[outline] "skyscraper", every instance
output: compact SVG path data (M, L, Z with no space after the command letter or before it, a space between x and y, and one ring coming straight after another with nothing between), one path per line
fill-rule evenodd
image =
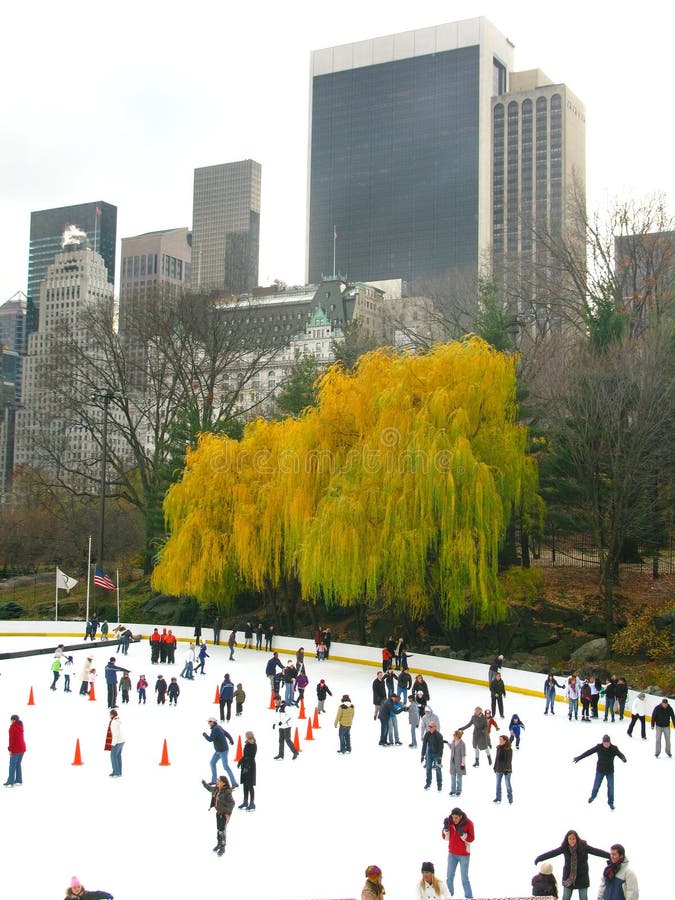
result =
M402 278L410 284L419 276L442 273L452 269L475 270L491 239L491 97L506 92L514 47L488 20L482 17L315 51L311 60L306 279L313 282L332 272L334 247L336 269L354 281Z
M63 233L71 225L86 233L90 246L102 256L107 272L107 281L114 286L115 267L117 207L102 201L94 201L89 203L31 212L27 297L27 330L29 334L38 329L40 286L57 253L61 253Z
M585 200L585 108L566 85L553 83L542 71L534 70L510 73L508 92L492 98L493 140L493 166L492 249L493 271L505 293L516 299L514 311L528 310L536 315L541 326L553 326L560 319L555 300L560 287L559 276L552 277L553 266L549 258L550 244L564 238L568 243L577 224L574 210L578 203L583 208Z
M120 328L124 331L132 309L154 293L166 291L173 292L188 290L190 283L191 248L188 229L184 227L151 232L122 239L121 244L120 307Z
M250 291L256 287L258 279L261 179L261 165L252 159L198 168L194 172L192 267L191 285L193 291L221 291L238 294Z
M73 227L63 237L63 248L48 267L40 286L38 330L28 334L28 352L24 361L21 400L16 420L15 464L43 468L64 478L85 460L98 460L101 452L91 433L77 417L77 404L88 398L86 385L75 377L66 384L50 372L50 366L59 350L59 338L66 331L80 347L95 353L95 336L89 333L83 314L88 305L112 301L113 289L103 257L88 246L84 232ZM66 408L63 397L67 395L71 409ZM101 354L100 367L107 365L105 357Z

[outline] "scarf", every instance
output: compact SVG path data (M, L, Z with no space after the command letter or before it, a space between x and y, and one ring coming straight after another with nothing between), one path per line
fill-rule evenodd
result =
M620 860L615 863L610 862L604 870L603 875L606 881L610 881L614 879L615 876L623 861L624 860Z
M563 879L563 885L566 887L573 887L575 883L577 875L577 846L570 848L570 869L569 876L565 879Z
M108 726L105 743L104 750L109 752L112 748L112 729L110 723Z

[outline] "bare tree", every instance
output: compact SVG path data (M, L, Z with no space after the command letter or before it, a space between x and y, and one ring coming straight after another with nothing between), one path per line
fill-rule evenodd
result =
M50 352L39 373L41 384L50 397L35 433L49 483L83 495L97 493L101 475L102 397L108 410L108 495L122 498L143 513L145 520L145 568L150 569L157 536L163 534L162 501L168 485L180 475L186 449L195 443L200 432L238 432L238 416L246 411L246 387L276 351L275 338L265 330L253 335L238 304L221 304L214 296L194 295L173 296L157 293L126 311L123 333L116 330L116 308L111 300L84 308L76 326L63 325L51 339ZM81 444L88 452L73 451L73 439L78 433L85 437Z

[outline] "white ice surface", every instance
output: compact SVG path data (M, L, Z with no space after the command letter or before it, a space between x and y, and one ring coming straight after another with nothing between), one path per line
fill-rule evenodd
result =
M143 641L117 662L130 668L133 686L141 672L149 679L148 705L138 706L135 689L120 714L126 734L122 779L109 779L109 754L103 751L108 718L103 670L112 650L100 646L94 653L98 674L96 703L79 696L79 672L87 651L76 651L71 693L49 691L51 655L0 662L0 728L8 729L13 712L22 716L28 748L23 761L24 787L0 788L0 897L61 898L75 873L87 888L110 891L117 899L211 897L292 900L359 897L367 864L380 865L388 900L412 899L422 860L433 860L438 874L446 871L447 847L441 838L442 820L454 806L445 759L443 792L425 791L419 749L410 749L407 713L398 717L402 747L381 748L371 701L372 667L308 658L307 714L314 714L317 679L325 678L332 692L312 742L306 741L307 721L298 721L302 752L298 760L275 761L277 744L264 669L269 653L238 649L229 663L227 647L210 647L205 676L180 681L179 707L156 706L153 689L157 674L178 675L183 664L180 644L175 666L150 665L148 643ZM543 715L544 700L508 693L503 726L516 711L527 725L513 763L514 804L493 805L495 777L482 754L480 769L472 769L471 731L467 731L468 765L460 804L476 826L470 872L475 897L527 896L537 854L559 846L567 829L574 828L592 845L604 848L621 841L640 882L640 900L661 900L666 883L672 831L675 762L664 755L655 760L652 730L647 741L625 735L628 720L616 724L568 722L565 706L558 702L555 717ZM238 737L251 728L258 742L255 812L234 811L228 830L226 856L219 858L210 850L215 843L215 818L199 780L209 777L211 746L202 736L209 716L217 712L214 695L225 671L248 693L243 715L225 724L236 742L229 756L232 767ZM427 676L433 710L439 714L444 737L469 720L475 705L489 706L487 689ZM595 770L595 756L574 765L571 758L600 741L607 730L629 761L616 764L614 813L607 807L605 785L592 807L587 802ZM335 712L342 693L348 693L356 707L351 756L339 756ZM55 645L54 637L2 638L2 651ZM590 898L596 898L603 862L592 856ZM159 766L165 738L171 766ZM84 765L72 766L78 738ZM552 860L559 883L563 857ZM458 871L454 895L463 896ZM26 705L32 686L36 705ZM241 802L242 788L234 791L237 804Z

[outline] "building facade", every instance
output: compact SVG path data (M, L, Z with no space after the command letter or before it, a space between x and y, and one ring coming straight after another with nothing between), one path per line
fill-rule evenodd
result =
M100 446L90 429L77 418L78 405L88 401L87 388L80 383L75 371L67 386L62 383L62 374L57 385L49 377L50 365L59 346L59 336L67 332L78 346L91 352L93 338L82 319L86 305L113 301L113 289L103 257L87 245L86 237L80 233L64 246L48 268L40 286L38 330L29 334L27 355L24 361L21 400L16 419L15 465L41 469L64 481L75 483L78 467L85 465L95 467L100 457Z
M19 292L0 306L0 370L1 374L0 391L0 498L9 490L14 461L14 450L16 413L20 403L22 366L26 348L26 296Z
M552 275L560 267L551 265L549 246L563 240L569 245L579 221L574 211L585 206L585 108L565 84L555 84L539 69L510 73L508 92L492 99L492 198L492 258L493 270L504 291L512 294L516 301L515 311L530 310L541 319L540 326L551 326L556 319L555 296L559 287Z
M117 208L101 200L70 206L31 212L27 294L27 322L28 334L38 329L40 287L49 267L62 249L62 237L67 228L73 227L85 233L91 247L102 256L107 272L107 281L114 286L115 273Z
M119 299L120 330L125 332L127 323L132 323L134 310L153 295L167 293L171 296L189 289L191 269L191 237L188 227L151 232L122 239Z
M194 292L222 291L228 294L237 295L254 289L258 282L261 182L261 165L253 160L245 160L224 164L197 168L194 172L192 260L191 284Z
M311 58L306 269L308 281L316 281L335 267L350 279L368 281L401 278L410 286L420 277L461 269L476 269L491 240L491 98L506 91L513 58L513 45L483 17L315 51Z

